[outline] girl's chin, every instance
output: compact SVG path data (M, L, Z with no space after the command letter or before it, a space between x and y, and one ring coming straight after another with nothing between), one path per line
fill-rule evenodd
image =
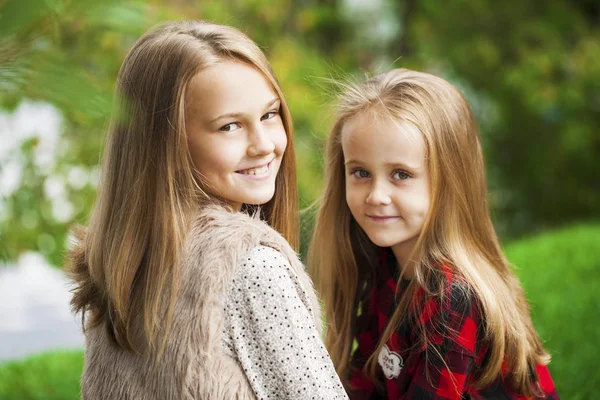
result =
M402 241L397 238L389 237L385 235L368 235L370 240L377 246L380 247L393 247L403 242Z
M269 193L265 193L264 195L258 195L248 196L243 199L242 203L244 204L260 206L265 204L272 200L274 196L274 191L270 191Z

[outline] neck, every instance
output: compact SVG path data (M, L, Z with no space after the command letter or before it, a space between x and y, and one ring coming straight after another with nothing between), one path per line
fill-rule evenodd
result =
M416 243L417 237L406 242L400 243L391 247L391 249L397 261L398 266L404 279L411 280L414 276L414 267L408 262L410 253L413 251L414 245Z

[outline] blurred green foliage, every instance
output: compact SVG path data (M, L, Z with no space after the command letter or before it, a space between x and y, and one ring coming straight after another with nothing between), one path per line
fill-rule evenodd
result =
M600 309L597 296L600 291L600 282L597 278L600 270L600 223L573 226L518 241L506 247L507 258L516 266L516 272L520 279L529 301L534 324L552 358L550 370L561 398L579 400L595 398L599 388L600 372L597 366L597 345L600 341L600 331L596 324L600 319Z
M80 399L80 379L83 368L83 351L58 351L32 356L20 361L13 361L0 365L0 400L59 400Z
M511 238L573 221L599 217L600 188L595 157L600 153L600 4L589 0L530 2L479 0L456 0L450 7L434 0L375 1L311 0L300 2L289 0L158 1L6 0L0 7L0 107L8 113L17 109L24 99L52 104L63 116L54 164L44 169L35 163L35 155L44 142L36 139L23 142L12 157L24 166L18 188L0 198L0 259L15 260L24 250L42 251L54 265L62 265L68 227L74 222L85 222L93 203L104 137L112 105L112 90L122 59L135 40L151 26L169 19L204 19L237 27L259 43L271 60L290 105L295 123L301 205L305 207L318 198L322 185L322 144L335 115L331 101L336 89L329 78L351 77L359 78L395 67L407 67L439 73L457 85L467 95L480 123L488 164L489 185L496 226L503 238ZM62 179L70 211L57 218L49 191ZM74 168L89 174L89 182L77 185L77 175L68 179ZM1 158L0 174L10 171ZM309 237L310 228L302 236Z
M493 204L498 216L496 225L505 233L518 234L597 215L600 198L597 157L600 152L600 30L600 3L585 1L551 1L542 2L495 2L493 7L483 5L487 2L458 1L462 6L443 10L434 1L424 1L416 14L409 36L413 37L418 60L443 59L458 80L464 80L473 93L488 100L491 109L488 118L480 114L494 195ZM453 18L460 18L461 24L447 24Z

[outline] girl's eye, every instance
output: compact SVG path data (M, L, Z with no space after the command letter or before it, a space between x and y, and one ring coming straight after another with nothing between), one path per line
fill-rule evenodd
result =
M238 123L232 123L228 124L223 126L224 127L219 128L219 131L228 132L232 132L240 128L240 124Z
M409 178L410 178L410 174L405 171L401 171L403 170L399 171L395 171L392 176L393 179L398 180L405 180Z
M268 112L261 117L261 121L266 120L272 119L273 118L280 113L279 112L278 110L274 110Z
M356 169L351 172L351 175L355 177L355 178L364 179L369 178L370 176L369 172L363 169Z

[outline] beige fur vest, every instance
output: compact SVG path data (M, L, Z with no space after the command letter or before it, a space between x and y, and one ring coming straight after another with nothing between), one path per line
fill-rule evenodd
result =
M276 248L287 258L309 295L317 329L321 329L319 305L310 280L295 253L284 239L264 222L241 213L231 213L214 205L205 208L194 222L180 266L180 279L173 317L173 322L160 363L154 368L153 358L147 354L136 354L123 350L110 340L103 325L86 331L85 365L82 380L82 394L84 399L128 399L145 400L192 399L251 399L255 396L241 368L235 359L224 353L222 346L223 308L224 294L240 261L255 246L262 244ZM143 330L143 321L140 315L133 323L138 334Z

